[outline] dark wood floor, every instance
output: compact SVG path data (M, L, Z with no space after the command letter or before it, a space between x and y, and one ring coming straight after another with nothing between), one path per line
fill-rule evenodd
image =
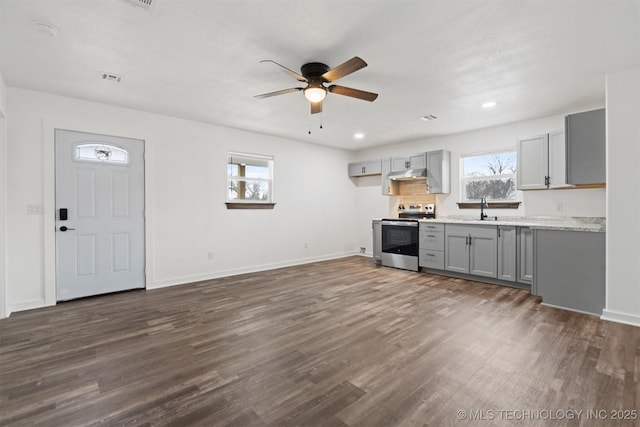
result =
M354 257L150 291L134 291L69 302L48 308L16 313L0 322L0 425L85 426L89 425L318 426L385 426L506 425L528 416L519 425L639 425L637 421L611 421L612 417L640 407L640 328L601 321L596 317L545 307L527 291L376 266L367 258ZM585 411L569 420L548 419L569 416L568 410Z

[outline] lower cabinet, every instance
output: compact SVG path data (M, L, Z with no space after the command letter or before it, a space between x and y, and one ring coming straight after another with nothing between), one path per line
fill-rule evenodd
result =
M419 224L419 266L427 268L444 270L444 249L445 245L444 234L444 224L423 223L425 222Z
M470 274L487 277L497 278L497 243L498 239L496 226L485 226L450 224L446 224L445 229L445 270L466 274Z
M373 247L373 258L377 263L381 263L382 259L382 237L381 224L381 220L372 220L373 237L372 241Z
M532 289L533 294L542 296L542 303L583 312L601 315L605 305L605 232L596 232L545 230L537 229L535 233L535 260L534 283Z
M517 282L532 285L534 277L534 235L533 230L527 227L517 227L517 246L518 250L517 259Z
M498 226L497 261L497 278L501 280L512 282L516 282L529 285L533 284L534 266L533 235L533 230L527 227L509 226Z
M518 276L517 271L518 259L517 230L517 226L498 226L498 237L497 270L497 278L501 280L515 282Z

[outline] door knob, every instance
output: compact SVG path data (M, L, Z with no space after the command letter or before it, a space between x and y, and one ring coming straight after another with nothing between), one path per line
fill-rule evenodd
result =
M76 230L73 228L69 228L65 226L61 226L60 229L60 231L65 232L68 230Z

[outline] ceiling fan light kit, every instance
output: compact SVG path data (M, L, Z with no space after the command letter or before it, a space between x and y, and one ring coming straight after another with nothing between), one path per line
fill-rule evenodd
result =
M300 74L271 60L264 60L260 62L275 64L283 72L289 75L298 81L307 83L306 87L296 87L258 95L254 96L257 98L263 98L295 92L302 91L305 97L310 103L310 108L311 114L322 113L322 102L325 98L328 92L363 100L371 102L377 98L378 94L337 85L331 85L327 87L323 84L332 82L346 76L367 66L367 63L358 57L355 57L331 69L326 64L315 62L307 63L302 66Z
M320 83L314 84L316 83L310 83L304 90L304 95L307 100L313 103L315 102L319 102L323 101L326 96L327 92L326 88Z

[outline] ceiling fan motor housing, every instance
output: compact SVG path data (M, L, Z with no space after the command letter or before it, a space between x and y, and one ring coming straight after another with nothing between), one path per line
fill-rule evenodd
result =
M328 71L331 69L325 64L314 62L312 62L302 65L301 70L302 75L308 79L319 78Z

